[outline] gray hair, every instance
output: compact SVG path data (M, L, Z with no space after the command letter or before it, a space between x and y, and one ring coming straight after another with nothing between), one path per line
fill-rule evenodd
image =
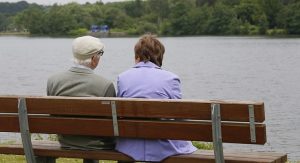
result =
M92 59L91 61L91 58L83 60L80 60L76 58L73 58L73 62L77 64L85 66L90 67Z
M83 65L81 66L91 67L92 59L92 58L93 56L100 58L100 56L96 53L94 53L94 55L93 54L91 58L90 58L82 60L77 58L73 57L73 62L76 64Z

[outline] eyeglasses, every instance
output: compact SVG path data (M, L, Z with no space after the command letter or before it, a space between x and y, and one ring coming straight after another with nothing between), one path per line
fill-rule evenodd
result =
M97 55L102 56L103 56L104 52L105 51L101 50L97 52Z

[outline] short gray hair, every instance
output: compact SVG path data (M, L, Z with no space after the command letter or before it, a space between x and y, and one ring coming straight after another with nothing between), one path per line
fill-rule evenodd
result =
M91 66L92 58L84 59L86 60L81 60L77 58L74 57L73 60L74 63L85 66L90 67ZM98 57L100 57L96 54L92 55Z

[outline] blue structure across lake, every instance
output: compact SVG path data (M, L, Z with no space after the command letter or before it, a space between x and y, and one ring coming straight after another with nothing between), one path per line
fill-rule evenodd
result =
M96 25L92 25L91 28L91 32L105 32L103 33L109 32L109 28L108 25L99 25L101 26Z

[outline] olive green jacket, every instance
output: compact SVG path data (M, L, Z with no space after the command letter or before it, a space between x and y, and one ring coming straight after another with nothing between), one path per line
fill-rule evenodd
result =
M57 74L52 76L48 79L47 86L47 96L62 96L85 97L115 97L116 95L114 86L112 82L98 75L94 74L92 70L86 68L72 67L69 71ZM81 149L85 150L104 149L113 149L115 144L114 138L106 137L84 136L62 135L58 135L58 139L63 148Z

